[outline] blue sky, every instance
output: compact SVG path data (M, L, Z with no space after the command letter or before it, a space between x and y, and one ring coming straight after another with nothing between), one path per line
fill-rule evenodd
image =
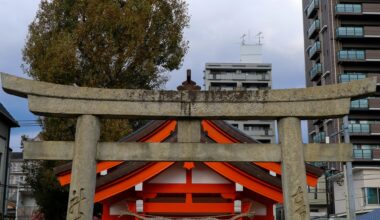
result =
M191 17L190 27L185 31L185 39L189 41L190 45L189 51L180 70L169 73L170 79L165 89L174 89L184 80L186 69L192 69L193 78L199 85L203 85L203 70L206 62L238 62L240 37L244 34L251 33L251 42L254 43L258 40L254 37L258 32L264 32L263 61L272 64L273 69L272 74L274 89L285 88L305 87L304 68L304 59L302 21L302 5L300 0L213 0L188 0L189 8L189 13ZM27 77L21 69L22 59L21 51L25 43L28 26L32 21L38 8L40 0L0 0L0 28L1 32L0 39L0 72L10 73L18 76ZM28 111L27 102L23 99L8 95L0 90L0 101L17 120L22 121L35 119L36 117ZM40 128L36 126L24 126L20 128L12 129L11 146L15 151L20 151L20 137L23 133L32 137L38 134Z

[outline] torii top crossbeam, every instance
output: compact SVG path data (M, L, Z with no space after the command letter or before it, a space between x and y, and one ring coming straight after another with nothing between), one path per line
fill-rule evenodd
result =
M37 115L50 115L60 117L64 116L95 115L102 117L112 117L162 119L175 118L179 119L190 118L215 119L277 119L283 117L297 117L301 119L314 119L338 117L349 114L350 98L367 95L372 92L376 91L376 80L370 78L363 80L342 84L308 88L296 89L272 90L242 91L163 91L141 90L115 89L90 88L69 86L29 80L2 73L1 76L3 88L6 92L22 97L28 97L30 110Z

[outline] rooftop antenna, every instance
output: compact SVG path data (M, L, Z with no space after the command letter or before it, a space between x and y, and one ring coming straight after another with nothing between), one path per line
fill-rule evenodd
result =
M246 34L244 34L240 37L241 41L241 45L245 45L245 40Z
M258 38L258 45L262 45L261 41L264 37L263 38L263 34L264 33L260 32L255 36Z

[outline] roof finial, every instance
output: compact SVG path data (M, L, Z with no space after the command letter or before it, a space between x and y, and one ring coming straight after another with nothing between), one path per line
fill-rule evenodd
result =
M191 69L187 69L186 74L186 81L182 82L182 85L178 86L177 89L181 91L182 90L193 90L197 91L201 90L201 87L197 85L196 84L195 82L191 80Z
M190 83L191 81L191 69L187 69L187 82Z

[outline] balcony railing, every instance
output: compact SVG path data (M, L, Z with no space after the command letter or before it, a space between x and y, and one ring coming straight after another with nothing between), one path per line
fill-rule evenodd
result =
M308 55L310 59L314 59L316 58L316 54L317 56L321 50L321 43L318 41L316 41L308 51Z
M223 80L243 81L247 80L258 81L266 81L270 80L270 78L269 74L249 73L242 73L236 74L238 73L233 73L219 72L219 73L207 75L207 79L212 80L219 80L223 81Z
M335 10L336 14L361 14L362 12L362 5L360 4L338 4L335 6Z
M357 80L365 79L367 76L366 74L362 73L342 73L344 74L340 74L338 78L340 84L341 83L345 83Z
M369 103L368 99L360 99L352 101L351 102L350 109L353 110L364 110L369 109Z
M373 150L371 149L353 149L353 157L356 159L369 159L369 160L373 159Z
M210 91L230 91L237 90L237 87L231 87L215 86L211 86L210 89Z
M349 123L348 128L349 133L354 133L369 134L370 132L370 124L350 124Z
M272 129L259 130L255 130L249 129L244 128L244 132L249 135L256 136L274 136L274 133Z
M311 25L307 32L308 34L309 39L310 39L316 36L317 32L318 33L320 29L320 20L316 19L318 20L314 20Z
M363 50L342 50L337 53L337 57L339 61L364 61L365 59L365 51Z
M325 132L320 132L313 137L313 142L316 143L325 143L326 136Z
M336 34L337 38L360 38L364 37L364 28L362 27L338 27L336 30Z
M306 14L308 18L312 18L316 13L319 7L319 0L311 0L309 5L308 6L306 10Z
M312 81L317 75L321 75L322 73L322 65L319 63L317 63L317 65L316 63L310 71L310 77Z

